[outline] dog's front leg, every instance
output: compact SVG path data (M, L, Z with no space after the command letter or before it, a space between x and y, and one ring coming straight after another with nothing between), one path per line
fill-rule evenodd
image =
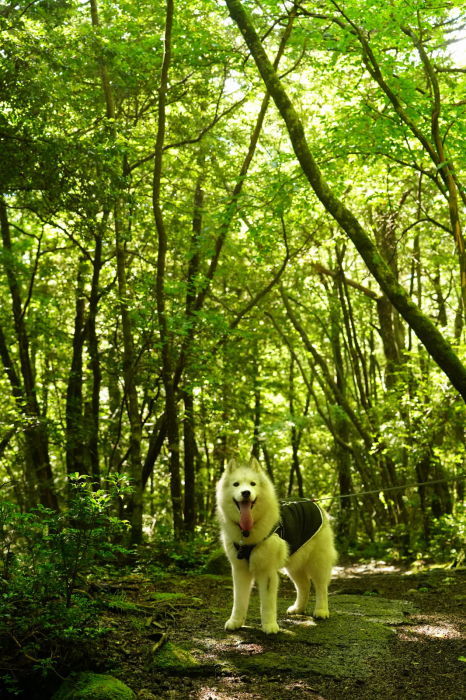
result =
M270 571L265 574L257 577L257 583L260 597L261 613L262 630L267 633L276 633L280 630L277 621L277 596L279 577L277 571Z
M253 581L253 577L249 570L248 565L245 561L241 561L232 565L232 571L234 596L232 612L230 617L225 624L225 630L232 630L239 629L244 623L247 613L249 604L249 600Z

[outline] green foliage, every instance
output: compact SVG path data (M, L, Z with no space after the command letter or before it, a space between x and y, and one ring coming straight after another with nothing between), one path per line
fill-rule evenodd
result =
M423 558L427 557L436 562L451 563L458 566L463 564L466 556L466 512L451 515L445 515L432 521L431 529L432 528L430 540L427 549L422 548L419 553L418 557Z
M192 396L196 486L191 491L199 522L207 522L213 510L213 487L226 457L250 451L253 440L266 450L280 496L288 493L294 438L305 494L319 497L336 492L338 482L347 489L381 492L384 486L457 476L465 456L465 409L409 328L389 309L382 313L385 300L345 235L311 194L277 111L270 104L249 169L242 168L264 93L262 81L224 4L181 0L175 6L160 198L167 238L164 288L170 365L177 392L180 480L183 484L183 392ZM1 10L0 95L0 188L9 223L11 247L0 244L0 359L0 474L25 515L3 512L15 532L15 546L9 535L0 550L5 576L32 570L36 596L48 576L51 590L71 610L81 571L90 566L95 551L101 560L113 556L99 540L106 495L100 492L77 514L72 503L58 521L48 511L31 511L44 471L42 458L52 466L49 483L62 484L69 468L85 472L128 471L141 492L123 502L134 529L142 501L165 524L172 519L171 487L175 484L166 439L152 469L152 494L142 494L142 479L165 410L164 355L154 297L158 251L151 205L158 94L166 5L147 0L97 0L99 27L92 21L89 2L22 1ZM453 52L465 3L385 3L380 0L347 0L343 6L323 0L317 12L301 3L278 70L302 120L308 141L331 188L351 207L413 300L464 357L459 271L443 175L450 162L460 200L464 193L465 140L464 119L465 73ZM387 492L364 519L351 512L348 536L398 553L404 529L413 539L405 549L415 555L434 528L427 525L460 501L449 483L439 496L430 490L421 509L420 493L410 489L402 503ZM160 529L155 544L159 565L176 569L202 566L210 536L174 541L170 530ZM271 58L276 54L286 20L281 2L246 2ZM210 284L204 304L187 314L187 291L197 294ZM285 312L279 285L290 295L300 331ZM116 233L126 248L123 269L117 270ZM429 76L413 37L418 37L434 71ZM116 117L109 119L103 72L107 78ZM434 162L425 147L425 138L444 151ZM377 81L368 69L368 47L383 80ZM38 423L46 434L40 450L31 436ZM202 206L193 205L197 186L203 191ZM123 297L118 283L120 271L127 277ZM234 202L232 196L240 180L244 187ZM73 493L89 487L76 480ZM382 84L396 96L396 109ZM438 113L439 134L431 134Z
M149 547L140 551L140 559L142 564L159 571L189 571L198 572L203 570L211 555L214 545L214 534L199 529L195 534L179 539L173 537L172 529L166 526L159 526L154 538Z
M21 513L16 506L6 501L0 502L0 637L11 655L23 657L33 664L34 669L45 675L62 663L66 654L81 648L105 631L97 619L99 605L81 588L95 561L112 561L127 551L112 541L126 530L126 524L111 515L114 498L127 487L116 478L107 490L93 490L91 479L76 475L70 481L69 507L61 514L40 506L27 513Z

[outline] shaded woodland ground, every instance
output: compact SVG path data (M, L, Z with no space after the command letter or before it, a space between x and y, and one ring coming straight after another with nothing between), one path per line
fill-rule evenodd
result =
M110 673L125 682L139 698L150 700L172 698L195 698L201 700L254 700L264 698L286 699L307 697L334 700L342 698L441 698L445 700L460 700L464 695L464 608L466 597L466 571L462 569L436 569L416 572L375 564L338 567L331 588L331 619L316 622L301 616L287 617L285 611L293 595L291 583L282 580L279 618L282 630L277 636L266 636L260 631L257 593L253 593L248 626L235 633L224 633L223 625L229 611L231 592L231 578L222 574L172 574L155 578L142 571L90 582L89 594L101 601L102 619L109 632L78 659L74 659L75 668ZM24 695L30 699L51 697L59 680L42 687L37 677Z

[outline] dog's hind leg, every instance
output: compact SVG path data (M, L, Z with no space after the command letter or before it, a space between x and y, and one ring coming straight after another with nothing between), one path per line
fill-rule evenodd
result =
M278 571L270 571L262 575L257 577L257 582L260 598L262 628L265 633L276 633L280 630L277 621L277 595L279 580Z
M287 614L299 614L304 613L309 599L310 587L310 580L308 575L303 571L295 572L297 571L291 572L287 569L286 571L296 587L296 599L294 604L287 609Z
M312 580L314 585L316 598L315 605L313 612L313 617L316 618L325 619L329 617L328 598L328 576L314 575Z
M225 624L225 630L231 630L239 629L244 623L248 611L250 595L253 581L253 577L245 561L239 564L239 565L232 567L232 571L234 596L232 612L230 617Z
M313 615L314 618L320 618L325 619L329 617L328 598L328 586L331 578L332 560L322 561L314 561L309 565L308 569L315 591L316 600Z
M313 618L321 618L325 619L329 617L328 596L328 586L331 579L332 569L336 559L336 553L333 542L333 535L331 530L328 526L318 534L313 542L313 549L306 568L314 586L316 598L313 614Z

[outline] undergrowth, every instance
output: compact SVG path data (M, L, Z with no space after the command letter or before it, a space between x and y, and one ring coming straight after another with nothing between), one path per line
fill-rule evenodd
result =
M94 490L89 478L75 475L70 480L70 490L67 509L60 513L40 506L24 514L13 504L7 501L0 502L0 644L7 662L8 672L0 671L0 685L9 695L20 694L20 678L26 668L45 677L67 667L70 660L88 652L93 641L107 631L99 622L98 603L86 592L85 579L95 562L108 563L127 551L114 541L126 530L126 523L112 516L112 505L116 496L128 488L121 479L115 478L108 485L107 489Z
M212 550L217 546L218 537L216 533L206 530L198 530L192 534L187 534L182 538L176 538L170 527L160 526L149 544L139 551L140 565L147 570L151 570L156 575L162 575L167 572L180 572L189 571L195 573L203 571L212 554Z

